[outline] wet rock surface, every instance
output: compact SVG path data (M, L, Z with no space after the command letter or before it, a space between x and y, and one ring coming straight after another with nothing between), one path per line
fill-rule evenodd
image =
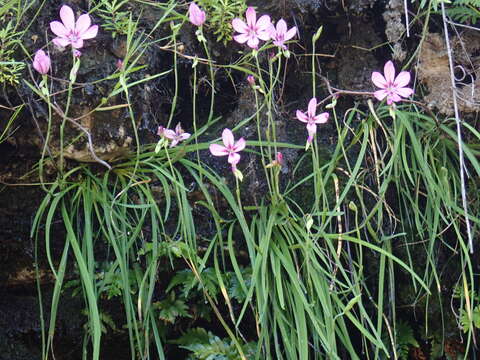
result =
M18 121L20 128L6 144L2 144L3 155L0 179L5 184L0 193L0 253L4 254L0 267L0 360L40 359L41 338L34 268L34 245L29 233L35 212L45 193L38 186L14 187L7 184L39 182L35 175L23 176L33 169L40 157L45 139L39 136L38 130L44 134L47 129L46 116L48 109L44 103L35 102L29 89L25 87L18 92L8 92L4 102L18 103L20 99L31 103L30 112ZM115 85L114 80L97 83L96 80L115 74L117 64L127 53L125 38L120 36L113 39L106 32L85 47L68 115L91 134L94 152L101 159L111 163L130 154L137 146L134 128L138 129L140 143L157 142L157 126L167 124L174 95L175 77L172 70L173 52L157 46L150 47L137 62L143 68L132 75L131 81L138 81L151 75L166 72L162 76L131 89L128 97L121 93L104 101ZM320 25L326 27L316 51L329 56L319 57L319 71L337 87L344 89L372 91L371 71L380 69L386 59L383 52L373 49L387 39L394 44L394 59L403 60L406 56L397 33L405 31L399 2L320 0L257 1L261 8L295 21L300 30L299 46L291 50L311 49L310 38ZM278 95L278 106L273 116L279 141L288 141L303 145L306 138L305 128L295 123L294 112L297 108L305 110L311 91L308 84L310 59L292 57L289 62L284 92ZM220 123L201 136L200 141L210 141L219 136L221 128L234 126L254 113L255 96L243 77L217 70L215 116L222 115ZM431 34L425 41L418 69L420 80L430 89L443 89L429 94L426 99L442 112L449 113L451 106L450 86L445 75L448 65L439 35ZM186 25L179 34L178 80L180 85L173 123L181 122L186 131L193 132L192 113L192 59L181 54L204 54L191 26ZM85 304L70 298L60 309L56 337L57 359L80 359L84 320L80 314ZM464 44L456 43L457 58L466 73L463 79L474 79L461 87L463 111L478 111L478 92L471 96L471 85L480 86L477 73L479 58L475 57L470 66L461 54L462 45L473 53L480 51L478 35L472 34L472 40ZM252 205L267 192L261 164L254 161L254 156L248 153L241 159L245 178L244 189L246 204ZM86 139L76 125L67 123L65 156L72 161L67 166L74 166L79 162L95 162ZM55 103L65 105L67 84L63 79L67 78L71 64L71 55L52 48L54 82L51 91L57 93ZM208 114L211 89L208 83L208 68L200 63L198 77L203 80L198 86L198 126L204 125ZM238 56L239 46L231 43L226 48L220 43L209 43L209 49L217 64L229 63ZM51 19L57 17L60 1L52 1L32 27L31 34L41 38ZM39 263L42 286L45 290L44 305L48 307L53 278L42 251ZM117 338L125 340L122 335L106 335L106 349L112 353L104 360L128 358L128 341L122 342L122 350L111 345ZM333 126L327 124L319 136L323 156L327 157L335 135ZM290 180L300 151L287 148L282 176ZM204 151L205 162L232 182L229 166ZM58 127L62 121L61 114L55 113L49 147L54 154L59 151ZM59 259L64 243L62 227L59 223L52 247L54 258ZM248 139L257 139L257 124L252 121L237 134ZM157 13L150 11L140 24L147 30L155 24ZM80 13L87 9L87 2L79 0L70 2ZM318 94L328 95L324 84L318 83ZM299 194L298 202L307 200L310 194ZM102 111L92 111L98 106L115 108ZM55 164L50 164L45 170L55 173ZM211 224L204 224L206 233L214 230ZM158 29L155 35L160 36L170 29ZM37 44L26 43L32 50ZM135 116L131 119L128 104Z
M109 163L126 156L136 147L133 125L138 128L140 141L144 143L157 141L156 130L159 125L166 125L174 95L173 53L153 46L138 59L138 65L145 67L132 75L131 81L139 80L153 74L168 72L163 76L131 89L128 100L122 93L103 101L113 89L115 81L95 82L116 73L117 60L122 60L127 52L125 38L120 36L113 39L103 32L101 36L90 42L82 51L81 63L68 115L91 134L95 155ZM0 354L0 359L13 360L40 358L41 337L35 279L33 239L30 238L30 228L36 209L45 194L39 187L19 188L6 187L0 194L0 201L8 206L2 207L0 247L5 257L0 270L0 288L3 295L0 304ZM300 46L309 46L309 38L322 22L325 14L334 20L336 29L320 39L318 52L330 52L336 56L328 61L337 65L327 72L341 87L359 89L371 88L369 80L372 64L377 64L374 54L354 48L359 47L369 48L382 41L361 13L371 11L371 2L365 1L343 8L341 1L312 1L262 2L261 7L266 11L275 11L281 16L296 20L302 35ZM48 110L44 103L33 102L31 108L32 119L22 118L22 127L6 147L1 179L6 183L18 183L21 176L38 161L45 140L38 136L37 126L44 135L47 129L45 118ZM309 98L309 61L295 61L291 58L287 75L288 84L280 95L274 118L279 140L305 144L306 134L304 127L294 127L294 108L305 108ZM223 119L217 127L213 127L199 141L207 141L218 137L221 129L234 126L254 113L255 105L254 93L244 78L234 74L232 83L227 73L217 70L216 75L216 93L215 116L222 115ZM60 306L55 345L57 359L81 359L81 340L85 318L81 314L84 305L77 300L66 297L67 301ZM179 90L173 124L181 121L186 131L192 132L192 59L180 55L177 62ZM241 159L246 180L242 185L246 204L258 205L255 199L260 199L267 191L262 165L255 161L255 157L247 154ZM52 92L56 93L54 100L63 111L68 90L66 81L72 62L70 54L52 48L50 54L55 65L52 70L54 78ZM63 149L72 166L77 162L94 162L85 137L75 124L66 123L66 140L73 142ZM208 68L200 63L197 78L206 80L198 84L198 126L208 117L211 89L208 83ZM219 64L232 62L242 48L234 44L227 46L211 41L208 49ZM184 54L205 54L196 40L193 29L188 23L181 31L178 38ZM47 318L53 278L42 251L39 263L42 286L46 295L43 299ZM57 17L60 2L52 2L31 29L32 34L41 35L51 19ZM281 173L285 180L290 179L292 170L299 155L298 150L286 149L284 153L285 163ZM62 115L55 112L49 146L53 153L59 151L58 128L62 121ZM220 162L205 151L204 155L207 163L231 180L230 169L226 163ZM54 258L59 260L63 246L62 227L60 223L52 248ZM257 138L257 125L254 119L237 134L251 140ZM336 11L349 11L353 6L355 15L346 21L332 15ZM319 136L326 148L331 145L329 132L334 129L328 126ZM153 26L156 19L152 13L141 21L146 29ZM83 0L69 3L80 13L87 9ZM29 89L23 88L21 94L23 100L33 99ZM107 354L110 341L116 340L115 333L105 336ZM351 32L352 26L362 26L368 31ZM112 110L92 111L97 107L117 107ZM128 102L135 115L133 123L128 110ZM114 358L119 359L119 348L113 347ZM55 163L45 169L55 174ZM204 232L212 231L211 225L205 224ZM159 36L171 29L158 29ZM36 181L34 174L23 181ZM129 353L127 340L123 353ZM299 74L303 74L304 81L298 82ZM24 167L10 168L20 162ZM319 93L325 94L325 89L319 87ZM341 38L341 47L337 47L337 40ZM14 101L16 95L12 93L10 97ZM298 201L304 200L300 194Z

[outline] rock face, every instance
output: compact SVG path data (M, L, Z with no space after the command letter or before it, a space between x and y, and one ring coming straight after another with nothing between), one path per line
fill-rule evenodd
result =
M338 70L338 83L340 88L365 91L371 91L373 87L371 80L371 69L376 69L379 65L374 53L369 50L382 41L380 36L376 32L373 23L367 19L360 17L354 17L347 23L338 25L339 30L340 45L337 55L333 60L334 65ZM362 29L362 31L357 31L357 29Z
M420 53L419 62L417 70L420 81L427 86L430 92L424 99L430 107L437 109L443 114L452 115L454 110L450 73L449 60L444 37L436 33L431 33L426 36ZM480 75L479 70L480 56L476 55L480 49L480 36L477 30L463 33L461 38L457 37L452 37L450 41L453 52L452 56L453 60L456 65L455 70L458 106L460 111L466 113L472 113L480 111L480 95L478 91L474 91L480 86Z
M183 56L182 52L203 54L190 25L186 24L179 35L179 44L165 48L155 45L149 46L135 64L142 68L130 75L130 81L139 81L155 74L166 73L135 87L107 98L117 84L116 64L128 54L128 45L124 36L114 38L105 30L82 50L81 62L67 115L71 121L66 121L64 155L73 162L67 162L67 168L82 162L99 162L95 157L110 163L129 154L140 143L157 142L156 128L167 123L173 101L178 105L172 116L173 124L181 122L186 131L192 132L192 57ZM0 252L3 256L0 266L0 360L39 359L41 338L34 270L34 250L30 229L35 212L45 192L37 186L7 186L0 193ZM370 79L372 69L378 69L384 61L377 53L366 50L384 41L372 18L382 18L380 13L371 14L376 1L366 0L347 2L340 0L271 0L258 2L263 9L275 9L281 16L296 22L300 32L300 47L292 50L300 52L311 48L310 39L319 26L325 24L325 34L318 43L317 52L330 55L324 58L319 57L320 71L338 87L354 90L372 90ZM9 184L38 184L37 172L29 173L35 166L45 145L47 129L51 131L47 146L54 156L60 150L59 129L67 103L68 83L64 79L68 78L72 60L69 52L52 49L51 53L53 66L51 89L53 110L52 123L47 122L48 107L26 87L7 90L0 101L13 104L28 103L28 109L18 120L19 130L2 146L0 181ZM295 109L305 109L311 95L309 67L310 60L291 58L285 76L289 81L279 99L274 117L280 141L289 139L303 145L306 138L305 128L300 126L292 130ZM221 128L234 125L252 114L256 100L243 78L217 70L215 115L223 115ZM60 308L56 338L58 349L56 359L81 359L81 341L83 332L82 303L69 299ZM206 65L198 68L198 127L206 123L211 92ZM25 39L42 38L52 17L57 16L61 1L48 1ZM254 198L266 192L262 170L245 156L246 173L249 180L245 182L248 196ZM42 251L39 263L47 319L53 278ZM236 59L240 47L208 44L217 64L229 63ZM436 69L430 63L427 46L434 46L435 40L433 36L426 44L419 71L427 87L434 78L426 69ZM151 10L143 12L140 4L138 9L129 9L134 13L146 14L141 23L142 29L152 29L162 13ZM63 248L64 234L59 223L52 249L55 259L59 258ZM286 150L284 176L289 176L289 169L294 167L298 155L296 150ZM119 359L128 353L128 340L113 348L112 354L102 359ZM331 144L332 128L327 125L319 137L326 150ZM242 129L244 137L254 138L258 135L253 124ZM80 13L90 2L77 0L69 3ZM178 52L178 72L176 80L172 68L174 50ZM45 166L46 175L54 174L58 165L49 163ZM171 30L165 27L157 30L151 35L160 38ZM203 134L205 142L217 138L219 132ZM26 46L32 51L40 46L27 39ZM229 173L228 166L214 165L219 172ZM319 84L317 94L328 94L323 84ZM437 64L443 72L443 57ZM84 134L90 134L90 141Z
M393 44L393 53L392 58L401 62L404 61L407 54L406 50L402 46L401 40L406 30L405 24L403 18L405 14L404 2L401 0L390 0L387 6L386 10L383 14L383 18L386 24L385 29L385 34L389 42Z

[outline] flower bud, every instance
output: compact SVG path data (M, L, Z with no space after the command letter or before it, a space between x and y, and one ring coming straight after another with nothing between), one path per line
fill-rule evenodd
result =
M42 50L37 50L34 57L33 64L34 69L38 72L43 75L48 73L50 69L51 63L50 57Z
M189 8L189 20L193 25L198 26L202 26L206 19L206 15L204 11L203 11L193 2L191 2Z
M164 136L165 128L163 126L159 126L157 131L157 135L160 136Z
M284 162L283 159L283 154L281 152L277 152L276 156L276 160L279 166L282 166Z
M118 58L115 65L117 69L118 70L120 71L123 70L124 64L123 60L119 59Z

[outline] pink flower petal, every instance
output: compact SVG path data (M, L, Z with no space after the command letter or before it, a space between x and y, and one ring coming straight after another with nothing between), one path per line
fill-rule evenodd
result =
M246 146L246 142L244 138L242 137L236 142L233 148L233 149L235 152L239 152L245 149Z
M256 12L254 8L252 7L248 7L246 11L246 20L247 26L251 28L255 27L256 23Z
M202 12L199 14L198 22L199 20L200 25L204 25L203 24L206 20L206 13L204 11L200 11Z
M406 98L410 96L414 93L413 89L405 87L404 87L396 90L396 93L400 96Z
M296 36L297 32L297 28L295 27L294 27L287 31L287 34L286 32L285 36L284 40L287 41L291 39Z
M175 128L175 133L178 134L182 134L183 132L183 130L181 126L181 125L180 121L179 124L178 122Z
M314 117L316 113L316 108L317 102L316 98L312 98L309 102L308 106L308 110L307 112L310 117Z
M79 35L85 40L90 39L96 37L98 32L98 25L91 25L86 31Z
M308 116L306 114L299 110L296 110L296 115L297 119L305 123L309 122L308 121Z
M61 22L57 21L54 21L50 22L50 28L52 32L56 35L60 37L64 37L68 35L69 33L69 31Z
M386 88L387 86L387 81L383 75L381 73L377 72L373 72L372 75L372 81L375 85L376 86L380 88Z
M209 149L212 155L217 156L224 156L228 154L229 154L229 152L225 147L218 144L211 144L209 147Z
M191 134L189 133L183 133L178 136L179 140L181 140L182 141L187 139L190 138Z
M374 92L374 96L380 101L382 101L388 94L389 93L385 90L379 90Z
M274 41L274 45L275 45L282 48L282 49L287 50L287 46L284 43L284 41Z
M242 34L244 33L237 35L236 35L233 37L235 41L241 44L242 44L248 41L249 40L249 36L246 34Z
M276 27L276 32L279 34L285 34L287 31L287 26L286 22L282 19L281 19L277 22Z
M247 44L250 48L255 49L257 49L259 44L259 39L258 37L254 37L250 36L247 42Z
M228 157L228 163L233 164L231 165L236 166L240 160L241 157L240 154L236 153L230 153Z
M248 31L248 27L246 23L240 19L238 18L236 18L232 20L232 26L235 31L241 33L247 33Z
M271 25L267 30L268 34L269 34L271 39L276 39L276 36L277 32L274 25L272 23Z
M54 38L52 41L56 46L61 47L68 47L66 46L70 45L70 40L61 37L56 37L58 38Z
M222 133L222 139L225 146L225 147L230 148L234 146L234 138L233 134L230 129L226 128L225 128Z
M319 115L315 116L315 123L318 124L322 124L327 122L329 118L329 114L328 112L324 112Z
M393 102L398 102L402 100L400 96L398 94L394 93L389 96L387 96L387 104L389 104L389 105Z
M260 17L256 24L257 29L259 29L256 31L266 31L270 28L271 24L271 21L270 16L266 15L264 15Z
M312 136L316 134L317 127L315 123L308 123L306 127L308 132L309 136Z
M394 85L398 87L405 87L410 81L410 73L406 71L401 71L395 79Z
M164 129L163 132L163 136L168 139L172 140L175 139L176 135L175 131L174 131L170 129Z
M384 75L387 82L393 84L393 83L395 79L395 70L394 65L392 61L389 61L385 64L384 69Z
M75 28L75 18L73 10L67 5L63 5L60 10L60 17L65 27L69 30L73 31Z
M91 20L89 15L87 14L83 14L78 18L76 22L75 29L80 36L83 33L91 26Z
M268 30L258 31L257 34L258 39L260 39L264 41L267 41L271 39L272 37L270 31L267 29Z

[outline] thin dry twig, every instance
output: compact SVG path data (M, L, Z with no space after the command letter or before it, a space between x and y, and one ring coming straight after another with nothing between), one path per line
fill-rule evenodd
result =
M468 211L465 180L465 164L464 155L462 147L463 141L461 131L461 123L457 100L457 92L454 73L454 66L452 56L452 52L450 44L449 35L447 24L447 19L444 4L445 3L441 2L441 8L444 27L444 33L449 63L451 84L453 97L453 102L456 125L457 131L460 175L462 204L465 216L465 220L467 231L468 243L470 251L473 255L473 241L470 220L468 215Z
M93 159L98 163L106 167L110 170L112 169L111 165L110 165L105 161L99 158L94 151L92 138L90 133L88 130L73 119L69 118L70 117L65 116L64 112L55 104L56 105L51 107L63 118L64 118L84 133L87 137L87 145Z

